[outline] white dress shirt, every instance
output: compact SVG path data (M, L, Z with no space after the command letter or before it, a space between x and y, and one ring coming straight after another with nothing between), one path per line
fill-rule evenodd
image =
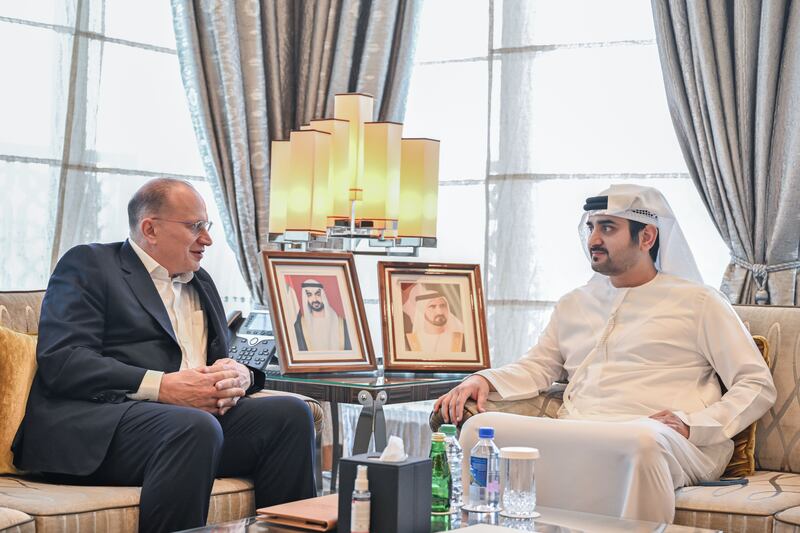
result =
M194 277L193 271L170 277L168 270L162 266L133 241L129 239L129 243L146 268L165 307L176 338L180 346L182 358L180 368L184 369L201 367L207 365L207 326L205 313L202 308L197 291L189 283ZM137 392L127 396L131 399L157 401L163 372L148 369Z

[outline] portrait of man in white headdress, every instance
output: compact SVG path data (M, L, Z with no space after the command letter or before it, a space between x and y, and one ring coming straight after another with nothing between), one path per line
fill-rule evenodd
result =
M325 286L320 280L309 278L301 282L299 307L294 324L298 351L348 351L352 349L346 320L331 306Z
M440 286L429 286L416 292L413 308L413 316L410 326L410 332L407 323L405 336L407 349L414 352L433 353L443 353L464 352L465 348L463 323L453 313L450 300Z

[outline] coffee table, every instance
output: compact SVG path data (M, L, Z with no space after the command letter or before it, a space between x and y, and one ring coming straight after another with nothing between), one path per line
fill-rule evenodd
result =
M642 533L707 533L720 530L714 530L636 520L630 520L574 511L544 507L536 507L541 516L535 520L508 519L497 514L461 513L460 527L483 523L503 526L523 531L535 531L545 533L576 533L580 532L603 533L631 532ZM194 532L233 533L296 533L305 530L269 525L259 521L254 517L247 518L206 527L189 530ZM440 517L433 517L431 532L451 530L446 520L439 520Z

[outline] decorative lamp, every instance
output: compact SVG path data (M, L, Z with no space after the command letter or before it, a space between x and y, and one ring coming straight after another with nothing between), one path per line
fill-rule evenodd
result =
M272 141L269 239L280 248L351 250L356 253L376 253L392 255L417 255L419 247L435 247L438 185L439 141L428 139L402 139L403 124L373 121L373 97L363 94L337 94L334 103L334 118L315 119L290 134L289 141ZM366 252L357 248L365 240L372 248L384 248L383 252Z
M384 238L396 236L399 208L401 149L402 124L389 122L369 122L364 124L364 165L362 201L356 204L356 219L362 226L371 224L373 230L383 230L381 233Z
M287 200L286 231L322 234L326 232L327 215L330 210L330 198L328 190L331 167L330 148L330 134L313 130L302 130L290 132L290 180Z
M329 182L329 194L331 198L331 210L327 215L328 219L327 225L332 226L338 221L349 221L352 215L352 204L349 191L352 173L349 155L350 149L350 124L347 120L333 119L319 119L311 121L309 128L331 134L330 146L331 162L331 172Z
M437 225L439 152L440 144L438 140L419 138L403 138L401 142L400 212L398 230L398 237L409 238L415 237L424 238L435 238Z
M351 125L349 134L350 138L350 145L349 150L351 165L350 190L350 200L361 201L363 191L362 178L364 170L364 148L363 144L364 124L373 120L373 108L374 98L370 95L355 93L334 95L334 118L348 121Z
M269 216L269 233L283 233L286 229L287 202L290 179L290 141L271 141L270 181Z

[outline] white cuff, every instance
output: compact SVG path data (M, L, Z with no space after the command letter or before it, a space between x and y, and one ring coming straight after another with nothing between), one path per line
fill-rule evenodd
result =
M132 400L146 400L155 402L158 401L161 380L164 373L160 371L147 370L136 393L128 393L127 397Z

